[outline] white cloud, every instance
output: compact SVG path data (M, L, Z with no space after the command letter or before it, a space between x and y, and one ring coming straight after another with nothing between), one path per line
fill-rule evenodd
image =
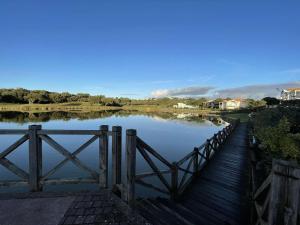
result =
M209 86L202 86L186 87L174 89L162 89L156 90L151 93L151 96L156 98L169 97L196 97L211 94L211 97L218 98L216 97L228 98L226 97L235 98L254 98L259 99L265 97L276 97L280 95L280 90L295 87L300 87L300 81L295 81L291 82L271 84L266 84L248 85L239 87L222 89L217 89L213 87ZM211 92L214 91L214 93Z
M239 87L216 90L215 94L215 97L220 97L224 98L227 97L234 98L238 97L245 98L255 98L272 97L276 97L280 95L280 90L292 87L299 87L300 85L300 81L296 81L292 82L283 83L271 84L266 84L250 85Z
M196 86L194 87L189 87L173 89L164 89L156 90L151 93L151 96L157 98L167 97L186 96L196 96L208 94L207 93L211 90L215 88L208 86Z

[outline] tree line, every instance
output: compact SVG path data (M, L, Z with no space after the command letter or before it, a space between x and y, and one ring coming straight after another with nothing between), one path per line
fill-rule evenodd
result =
M71 102L88 102L92 103L105 105L110 106L116 106L127 102L131 100L127 98L108 98L103 95L99 95L93 96L89 94L85 93L72 94L67 92L57 93L59 92L51 92L43 90L29 90L21 88L14 89L0 89L0 102L5 103L38 104L64 103Z
M154 99L156 98L140 99L134 99L119 97L114 98L101 95L91 95L87 93L83 93L73 94L66 92L59 93L57 92L52 92L44 90L29 90L22 88L8 89L0 89L0 103L6 103L29 104L44 104L67 103L72 103L76 102L80 103L85 102L92 104L97 104L105 106L116 106L133 105L137 105L160 106L171 107L179 102L182 102L189 105L197 106L201 108L206 108L208 107L206 103L209 100L205 98L167 98L169 97ZM247 99L248 104L250 108L262 106L271 101L275 99L272 98L271 99L259 100ZM223 101L222 97L214 100L217 106L219 102Z
M0 89L0 103L8 103L31 104L46 104L57 103L80 102L88 102L92 104L98 104L106 106L112 106L135 105L158 105L171 106L181 101L185 102L187 104L196 105L201 106L206 100L205 98L201 98L197 99L191 98L182 99L176 98L164 98L156 99L152 98L148 99L134 99L119 97L114 98L101 95L91 95L87 93L83 93L73 94L66 92L59 93L57 92L51 92L44 90L29 90L21 88L14 89Z

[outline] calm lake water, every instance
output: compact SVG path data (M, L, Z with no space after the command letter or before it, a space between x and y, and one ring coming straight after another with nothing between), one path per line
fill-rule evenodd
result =
M202 144L205 140L224 127L226 125L218 123L216 119L212 121L201 117L200 115L177 114L140 114L135 112L115 111L108 111L104 112L82 113L53 112L49 113L30 113L10 112L0 113L0 129L25 129L32 124L39 124L46 129L98 129L100 125L104 125L115 126L115 125L122 126L123 132L123 156L122 161L125 168L125 158L124 154L125 144L125 135L126 129L136 129L138 136L151 146L169 161L174 161L178 160L193 150L194 147ZM50 136L71 152L72 152L92 136L56 135ZM64 157L43 142L43 174L50 170L64 158ZM78 158L89 167L98 170L98 142L96 141L86 149L78 155ZM28 142L25 143L6 157L23 170L28 171ZM88 175L70 162L63 167L50 177L53 178L61 178L84 177ZM46 186L43 190L48 191L65 190L69 191L76 190L97 189L96 185L88 185L70 185ZM0 135L0 152L22 136L19 135ZM19 178L0 165L0 180L15 180ZM137 156L137 172L150 172L151 170L146 164L139 154ZM27 188L0 188L0 192L14 192L27 191ZM150 195L155 193L138 188L139 195ZM149 182L156 183L155 178L151 178ZM109 164L111 162L109 154ZM125 170L122 175L125 176Z

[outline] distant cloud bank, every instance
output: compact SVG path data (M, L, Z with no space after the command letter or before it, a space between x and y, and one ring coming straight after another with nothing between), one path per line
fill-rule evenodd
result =
M193 97L200 96L215 97L215 98L219 97L224 98L228 97L233 98L261 98L269 96L272 97L276 97L280 95L280 90L289 88L294 87L300 87L300 81L294 81L292 82L281 83L273 84L265 84L249 85L233 88L219 89L209 86L198 86L181 88L156 90L151 93L151 96L156 98L169 97L183 97L188 96Z
M189 87L173 89L164 89L156 90L151 93L151 96L157 98L167 97L186 96L195 96L204 95L208 93L210 91L214 89L214 87L206 86L200 86L198 87Z

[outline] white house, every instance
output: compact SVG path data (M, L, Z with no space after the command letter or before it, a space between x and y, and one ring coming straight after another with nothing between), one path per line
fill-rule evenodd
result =
M283 101L290 100L296 100L298 99L299 101L300 97L300 88L290 88L286 90L282 90L281 94L281 98Z
M172 106L175 108L179 108L182 109L186 108L187 109L191 109L198 108L196 106L188 105L184 103L177 103L177 104Z
M219 103L219 108L222 110L232 110L236 109L245 108L247 107L247 103L244 101L237 99L235 100L223 100L223 101Z

